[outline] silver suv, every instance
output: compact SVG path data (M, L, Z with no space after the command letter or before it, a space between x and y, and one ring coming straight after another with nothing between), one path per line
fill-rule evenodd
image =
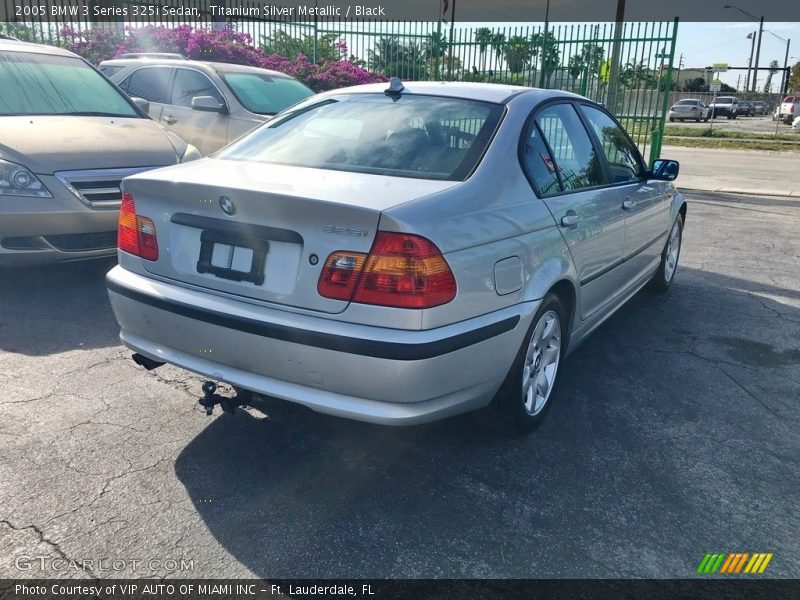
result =
M132 97L149 101L148 114L156 121L167 127L197 147L203 155L208 155L253 129L284 109L312 95L313 91L299 81L279 72L248 66L211 62L188 60L176 54L145 53L126 55L100 63L100 70Z
M112 255L116 252L118 211L121 199L120 182L125 176L199 157L199 152L172 133L155 123L132 101L77 55L62 49L0 38L0 265L9 266Z

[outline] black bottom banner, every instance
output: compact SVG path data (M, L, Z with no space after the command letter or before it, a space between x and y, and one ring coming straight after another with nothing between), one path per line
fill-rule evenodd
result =
M800 580L728 580L699 578L690 580L438 580L209 580L194 579L155 580L81 579L47 580L0 580L0 600L86 600L92 598L119 600L225 600L290 598L307 599L357 598L364 600L404 599L413 600L440 599L476 600L497 599L559 599L579 600L632 599L645 598L649 600L670 599L762 599L779 600L800 598Z

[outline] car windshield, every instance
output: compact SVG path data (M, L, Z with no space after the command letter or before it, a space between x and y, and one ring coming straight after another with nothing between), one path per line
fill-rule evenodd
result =
M224 72L219 74L229 86L239 102L249 111L258 114L274 115L304 99L315 94L312 90L300 82L291 78L271 75L267 73L245 72Z
M392 96L382 94L350 94L311 99L292 108L218 154L216 158L409 177L426 179L463 180L472 172L486 149L503 112L502 105L462 99L407 94Z
M101 75L78 58L23 52L2 52L0 56L0 115L68 115L134 117L141 117L127 99Z
M731 104L734 102L734 98L730 97L718 97L716 100L717 103L724 104Z

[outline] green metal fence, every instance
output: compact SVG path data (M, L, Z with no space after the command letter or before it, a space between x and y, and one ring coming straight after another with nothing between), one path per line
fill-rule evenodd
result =
M502 27L424 22L322 20L301 22L281 20L245 20L222 23L213 21L208 10L209 0L183 0L182 5L196 8L200 16L190 23L197 27L228 26L250 34L255 44L269 52L278 51L288 55L302 52L316 62L344 55L370 70L407 79L494 82L565 90L585 96L607 106L626 127L644 154L652 160L660 155L664 124L670 100L674 52L678 22L650 22L587 24L522 24L510 27ZM85 18L70 18L60 22L32 17L4 25L13 34L16 29L45 43L60 44L62 26L68 25L80 31L96 26ZM156 25L175 26L183 22L152 18L134 23L110 23L104 27ZM27 3L50 7L56 0L13 0L15 4ZM125 2L120 5L143 6L148 2ZM12 0L1 0L9 11Z

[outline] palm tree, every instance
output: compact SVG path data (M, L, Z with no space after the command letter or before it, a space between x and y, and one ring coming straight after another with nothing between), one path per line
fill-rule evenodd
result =
M533 52L532 56L541 58L541 67L543 74L542 81L544 85L548 85L551 74L556 70L560 63L560 51L557 44L557 40L551 32L543 33L539 32L532 36Z
M536 52L531 41L525 36L519 35L515 35L506 40L503 50L509 70L513 73L520 73L530 62Z
M488 47L493 43L494 35L490 28L483 27L476 29L474 39L479 47L479 52L481 59L481 70L482 72L486 70L486 52Z

